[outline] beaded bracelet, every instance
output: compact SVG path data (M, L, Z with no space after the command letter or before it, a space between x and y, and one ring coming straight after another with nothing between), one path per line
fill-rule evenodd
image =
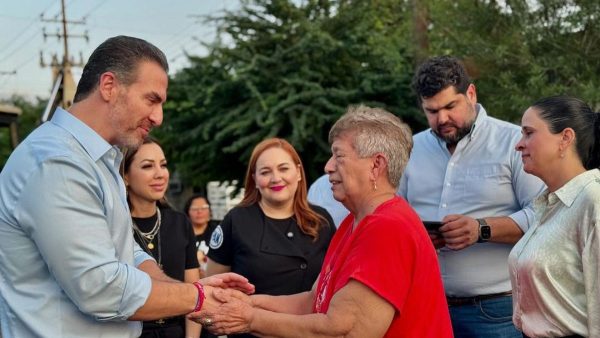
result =
M198 296L196 305L193 311L193 312L197 312L201 310L205 297L204 289L202 285L199 281L193 282L193 284L197 289L198 291Z

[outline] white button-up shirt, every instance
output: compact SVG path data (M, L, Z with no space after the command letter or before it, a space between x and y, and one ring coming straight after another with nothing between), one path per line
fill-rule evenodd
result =
M595 169L580 174L559 189L552 193L546 192L535 201L536 222L511 251L509 260L513 293L513 317L515 326L531 337L558 337L576 334L587 337L600 337L600 247L600 171Z

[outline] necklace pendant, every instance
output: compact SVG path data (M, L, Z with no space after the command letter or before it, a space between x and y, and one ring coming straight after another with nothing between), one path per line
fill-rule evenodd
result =
M150 250L154 249L155 246L154 245L151 241L150 244L149 242L147 246Z

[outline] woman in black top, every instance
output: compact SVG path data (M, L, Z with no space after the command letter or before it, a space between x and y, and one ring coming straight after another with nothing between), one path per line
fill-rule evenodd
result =
M164 154L160 146L154 140L146 140L137 150L127 153L124 162L124 180L128 194L127 198L133 219L134 237L138 244L147 252L154 257L167 276L181 281L190 282L197 281L200 277L196 255L195 239L191 225L185 215L170 208L164 198L169 180L169 172ZM160 337L177 338L199 337L201 328L198 324L187 320L182 316L150 321L144 321L141 338L156 338Z
M197 255L200 266L201 277L205 277L206 270L207 254L209 250L208 246L211 234L218 224L219 223L211 220L211 215L210 202L205 194L197 193L190 197L186 203L184 209L184 211L188 216L192 225L196 241Z
M263 140L254 148L246 174L244 198L240 204L229 212L221 223L213 232L211 237L207 273L211 275L231 271L241 274L256 286L256 294L284 295L297 293L310 290L320 271L322 263L330 241L335 231L332 219L325 209L308 204L305 174L299 156L295 150L287 141L277 138Z

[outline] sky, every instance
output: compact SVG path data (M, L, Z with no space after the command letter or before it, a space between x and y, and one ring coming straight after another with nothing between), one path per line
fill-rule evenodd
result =
M239 0L64 0L67 20L85 23L68 25L68 34L74 36L68 39L69 54L76 62L80 62L80 52L84 62L94 49L107 38L118 35L129 35L144 39L156 45L165 53L169 61L171 75L188 64L185 52L194 55L202 55L207 52L200 42L212 42L215 37L215 26L204 21L202 16L218 14L225 10L234 10L239 7ZM44 37L44 33L54 35L58 32L62 33L62 24L44 21L61 19L61 0L0 0L0 99L4 99L16 94L32 100L38 97L49 98L52 85L52 68L40 66L40 51L45 64L49 63L55 53L60 61L63 56L63 41L53 36ZM82 69L75 66L73 73L76 84L80 76ZM89 41L79 36L87 34Z

